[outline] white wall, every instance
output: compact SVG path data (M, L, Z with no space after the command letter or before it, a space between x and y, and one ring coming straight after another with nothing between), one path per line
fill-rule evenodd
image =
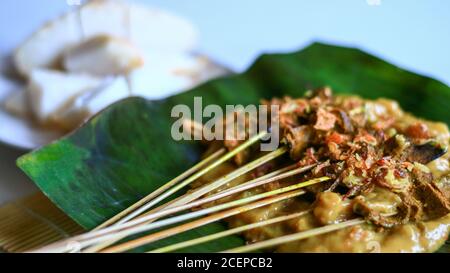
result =
M424 73L450 83L450 1L443 0L302 0L136 0L167 9L189 18L197 24L202 34L201 51L211 55L220 61L239 71L244 69L262 52L294 50L315 40L319 40L345 44L356 45L404 67ZM1 0L0 9L0 52L5 53L22 40L39 24L69 8L65 0ZM381 5L369 5L378 1Z

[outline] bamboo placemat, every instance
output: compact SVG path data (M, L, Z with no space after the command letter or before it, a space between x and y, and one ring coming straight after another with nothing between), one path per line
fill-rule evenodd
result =
M64 238L66 238L82 232L83 230L80 226L67 216L46 197L41 193L37 193L25 198L12 202L6 204L0 207L0 252L22 252L48 244Z

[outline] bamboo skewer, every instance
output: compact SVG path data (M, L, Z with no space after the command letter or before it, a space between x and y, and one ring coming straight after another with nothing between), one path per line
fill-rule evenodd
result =
M322 177L275 190L259 194L245 198L225 203L209 208L169 218L146 225L131 227L122 231L119 231L112 234L98 235L102 230L95 232L86 233L86 234L74 237L68 240L62 241L35 251L39 252L63 252L70 251L67 245L67 241L76 242L83 248L101 242L132 235L138 233L151 230L173 224L185 221L222 210L237 206L286 192L295 190L314 184L329 180L329 177ZM131 223L127 223L128 226Z
M94 245L90 247L89 247L82 251L84 253L88 253L97 252L104 248L108 247L109 246L122 239L124 238L118 238L116 239L107 241L100 244ZM169 201L169 202L162 205L149 211L142 215L137 218L136 219L136 220L141 218L145 216L147 216L160 211L164 209L169 205L180 198L181 197L178 197L173 200ZM146 223L150 223L158 219L156 218L145 222ZM114 225L115 229L118 225Z
M209 203L228 196L234 194L241 192L248 189L272 182L307 171L312 167L308 166L308 167L295 170L291 171L275 176L270 177L266 179L255 179L226 190L190 203L181 206L170 208L161 212L163 217L166 213L169 214L177 213L176 212L193 208L200 206L204 204ZM322 182L321 179L317 180L313 180L301 182L306 185L311 185L308 183L316 184L314 183ZM156 216L160 218L161 216Z
M159 218L181 211L193 208L209 202L217 200L229 195L237 193L247 189L278 180L299 173L306 171L312 168L316 164L307 166L297 170L295 172L291 172L287 175L279 175L286 171L294 169L298 165L293 164L265 175L224 191L188 204L170 208L167 209L167 207L181 198L181 197L174 200L158 208L144 214L136 218L136 224L145 224L150 223ZM106 243L104 243L88 248L85 252L95 252L100 250L114 243L117 240L113 240ZM156 212L160 212L153 216L151 220L143 219L145 217ZM126 226L128 224L121 224L121 227ZM117 229L117 226L113 227Z
M108 235L108 234L103 237L121 237L120 235L127 236L131 235L145 231L151 230L191 219L212 213L258 200L272 196L277 194L281 194L290 191L295 190L318 183L328 180L330 178L324 177L315 179L300 183L290 186L267 192L259 194L245 198L225 203L212 207L170 218L165 219L154 223L153 224L128 228L127 230L118 232L119 235L116 234ZM102 237L92 239L92 242L88 241L86 244L96 243L96 241L101 240Z
M287 152L287 147L282 147L278 149L263 156L228 174L212 183L209 184L201 188L186 196L175 202L171 205L167 207L169 208L186 204L210 192L231 181L263 164L272 160L282 155Z
M317 164L313 164L308 166L292 170L285 173L283 173L279 175L270 177L266 179L262 179L258 178L244 183L232 188L225 190L214 195L208 198L211 198L210 202L224 197L233 194L252 188L273 182L305 172L313 168Z
M277 222L284 221L304 215L312 211L309 208L308 210L288 215L281 216L276 218L270 219L263 221L242 226L232 229L198 238L172 245L167 246L162 248L150 251L149 253L156 253L173 251L178 249L187 247L198 244L203 243L217 239L251 229L258 227L272 224ZM388 214L383 214L383 216L387 217L395 215L397 213L392 213ZM314 234L310 236L315 236ZM316 235L323 234L321 233ZM98 249L99 250L105 247Z
M294 191L275 196L239 207L235 208L222 212L211 215L204 218L193 221L185 224L152 234L108 248L100 252L108 253L112 253L126 251L164 238L208 224L234 215L241 213L286 199L294 197L306 193L302 190L294 190Z
M310 212L312 210L307 210L301 212L290 214L250 224L238 227L232 229L217 233L186 241L179 243L167 246L150 251L147 253L163 253L170 252L184 248L203 243L222 238L228 236L236 234L253 229L292 219L302 216Z
M327 177L320 178L314 179L289 186L271 191L232 201L214 206L214 207L207 208L186 214L184 215L194 214L192 215L202 216L211 213L257 200L264 198L269 197L275 194L278 194L316 184L330 179ZM132 227L149 220L162 217L168 214L174 213L178 211L176 206L172 211L167 210L163 210L147 216L137 220L132 221L117 227L112 227L108 230L104 230L100 231L95 234L88 233L85 237L80 238L82 239L88 239L97 236L109 233L116 230L121 229ZM188 204L183 207L182 206L182 210L188 209L192 207L195 207L203 203L207 203L212 201L209 198L208 200L192 204Z
M226 154L216 162L215 162L192 177L188 179L178 186L173 188L167 192L161 195L152 202L150 202L153 197L158 194L152 193L148 196L131 207L122 212L98 227L93 230L99 230L103 227L105 227L113 223L120 224L124 223L134 218L158 203L183 187L194 181L201 176L225 161L232 157L239 152L252 145L252 144L268 134L267 132L262 132L257 135L251 138L227 154ZM177 181L173 183L169 182L167 186L163 186L161 191L158 192L159 195L161 192L177 182L179 181L176 177ZM199 127L197 129L201 127L201 125L199 125L195 122L191 121L191 125L198 125L193 128ZM205 161L204 159L201 163ZM200 163L196 165L197 167ZM189 173L193 173L192 171ZM186 171L189 172L190 170ZM131 213L129 212L134 211Z
M221 164L226 161L230 159L238 153L242 151L252 145L263 137L269 133L265 132L262 132L257 135L251 138L233 150L227 153L221 157L216 161L210 165L196 173L181 183L175 186L139 208L135 210L131 213L117 222L118 223L122 223L126 222L147 210L160 202L181 189L199 178L208 172Z
M357 218L355 219L336 224L333 224L309 230L284 236L271 239L248 245L227 250L221 253L238 253L249 252L274 246L295 241L304 239L313 236L315 236L334 231L348 227L364 223L365 219Z
M182 206L167 208L170 207L166 205L167 209L159 210L154 213L144 216L123 224L114 226L100 230L100 231L92 233L88 233L84 236L80 236L80 239L87 239L109 233L115 231L147 223L148 221L160 218L181 211L187 210L220 199L229 195L234 194L247 189L251 188L251 186L255 187L260 185L278 180L304 171L311 167L304 168L288 172L288 173L277 176L261 181L256 181L259 183L249 184L244 187L238 186L227 191L221 192L215 195L201 199L191 203ZM318 178L296 184L295 187L299 186L304 187L325 181L330 178L322 177L324 178ZM260 195L255 195L252 197L247 198L254 198ZM236 203L241 200L246 200L245 199L235 200ZM271 192L262 193L262 194L272 193ZM227 203L224 204L233 203L231 202Z
M150 229L159 228L165 226L209 214L222 210L265 198L270 197L277 194L281 194L287 192L295 190L311 185L325 181L330 178L325 177L315 179L290 186L267 192L241 199L218 205L214 207L208 208L201 210L170 218L160 221L154 223L155 227ZM145 227L137 227L124 231L124 234L127 236L137 233L150 230L149 226ZM135 231L132 230L135 229Z
M293 169L297 167L296 163L288 166L281 169L277 170L253 180L255 182L273 177L282 173ZM153 213L160 211L164 209L168 209L166 208L184 196L180 196L180 197L174 199L167 203L149 211L136 218L137 219L141 218L142 217L147 216ZM243 185L244 184L240 184L236 187ZM216 196L214 195L213 195L209 197ZM200 199L203 200L205 199Z
M113 217L98 226L92 230L97 230L115 223L128 214L132 211L140 207L146 203L150 201L163 192L172 186L179 182L188 177L200 169L219 156L223 155L226 151L226 148L221 148L212 154L178 176L162 186L145 197L134 204ZM188 126L194 128L194 132L200 130L201 133L204 130L201 124L191 120L185 120L182 125L186 127ZM188 129L191 130L191 128Z
M240 168L212 183L207 185L192 193L187 194L178 199L174 202L165 207L165 209L174 208L185 204L196 199L202 195L211 191L238 177L271 160L285 153L287 148L283 147L274 151L255 160ZM116 223L116 225L122 225L127 222L139 215L157 203L158 203L159 199L165 199L163 198L158 198L138 209L126 217ZM183 185L185 183L193 177L191 177L183 183L179 185L179 189L172 189L165 193L167 196L175 192L180 189ZM192 182L193 180L186 184L186 185ZM103 244L104 246L108 244Z
M68 240L61 241L38 250L46 252L65 252L72 251L70 243L76 243L79 248L88 252L101 250L122 239L131 235L163 227L209 214L209 216L166 230L162 231L125 243L104 249L104 252L111 252L122 251L176 234L224 218L249 210L260 206L271 200L276 200L280 197L290 198L290 194L300 195L305 192L299 188L325 181L330 178L324 177L297 184L211 207L154 222L160 218L181 211L196 207L254 187L292 176L311 169L314 165L296 169L295 164L273 172L202 199L198 200L201 196L207 194L246 173L286 153L288 148L282 147L255 160L239 168L209 184L149 211L147 211L168 197L255 143L268 134L267 132L262 132L227 153L225 148L222 148L145 197L88 233L76 236ZM283 218L269 220L265 223L255 223L248 226L269 224L273 221L282 221ZM201 241L212 237L205 238L197 238ZM295 216L284 216L290 219ZM236 230L243 230L243 226Z
M213 160L222 155L226 152L226 148L222 148L217 151L209 156L186 171L170 181L148 195L134 204L113 217L108 220L94 229L92 230L98 230L104 227L108 226L117 222L117 221L124 222L125 220L119 221L124 217L129 214L133 211L147 203L165 191L172 186L185 179L200 169Z

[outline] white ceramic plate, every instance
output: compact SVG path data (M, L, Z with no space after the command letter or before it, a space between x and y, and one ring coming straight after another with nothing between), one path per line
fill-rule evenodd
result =
M4 110L3 104L4 100L14 91L21 87L20 85L8 80L0 75L0 141L7 145L23 150L31 150L39 147L61 137L61 133L37 127L30 121L13 115ZM201 81L195 84L198 84L207 80L230 73L230 71L222 66L210 61L201 73ZM172 90L171 92L162 93L158 93L158 97L153 99L161 99L175 94ZM178 90L176 94L185 90ZM165 80L170 81L170 79Z
M1 76L0 77L0 141L8 145L24 150L28 150L36 148L49 142L61 136L60 133L35 127L30 121L13 115L9 113L4 109L3 104L4 100L13 92L22 87L20 85Z

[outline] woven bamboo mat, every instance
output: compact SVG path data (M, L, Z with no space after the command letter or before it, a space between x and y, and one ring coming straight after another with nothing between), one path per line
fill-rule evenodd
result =
M66 215L41 193L37 193L25 198L12 202L6 204L0 207L0 252L23 252L35 248L81 233L83 229Z

